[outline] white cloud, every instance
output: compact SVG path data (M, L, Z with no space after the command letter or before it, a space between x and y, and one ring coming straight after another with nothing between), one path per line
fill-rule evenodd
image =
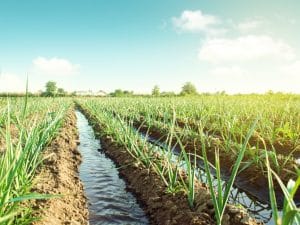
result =
M280 65L273 65L273 69L261 70L257 70L256 67L250 68L246 68L238 66L221 67L216 67L209 71L204 81L201 82L202 86L203 87L207 88L203 91L217 91L224 90L228 93L264 93L269 90L295 93L300 93L300 60L289 65L283 67Z
M256 19L254 20L248 20L250 19L247 20L242 22L237 25L238 30L242 32L245 32L253 30L263 25L263 21L261 20Z
M256 60L263 58L277 58L287 60L292 60L295 56L293 49L287 44L281 41L275 40L268 36L261 36L249 35L247 36L242 36L235 39L226 39L222 38L208 39L203 45L200 49L198 55L199 59L211 62L234 61Z
M61 58L55 58L57 57L47 59L43 57L39 57L33 60L33 68L37 73L41 73L47 75L71 75L76 73L79 71L80 65L76 64L72 64L69 60Z
M195 32L208 32L212 31L216 32L215 29L211 28L212 25L215 25L220 23L219 19L216 17L212 15L204 14L199 10L195 11L186 10L184 11L183 11L180 17L173 17L172 20L174 26L180 30L184 31Z
M25 84L17 75L9 73L2 73L4 74L0 74L0 93L13 92L24 92L26 91L26 87Z

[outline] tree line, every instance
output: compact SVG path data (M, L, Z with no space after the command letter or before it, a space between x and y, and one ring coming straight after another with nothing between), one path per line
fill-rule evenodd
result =
M197 95L198 93L196 88L195 85L190 82L187 82L182 86L181 91L179 94L180 96L193 95ZM166 96L166 97L171 96L175 96L179 95L174 92L161 92L159 86L157 85L155 85L152 90L151 95L156 97L161 96L161 97ZM109 94L109 96L116 97L126 97L135 96L137 95L132 92L134 91L130 91L124 90L124 91L120 89L116 89L115 91Z
M150 96L157 97L182 96L187 96L198 95L198 92L195 85L191 82L187 82L182 86L180 94L176 94L175 92L171 92L161 91L158 85L155 85L153 88ZM55 97L74 96L76 95L76 92L69 93L67 92L62 88L58 87L56 82L54 81L48 81L45 85L45 91L36 94L32 93L28 93L29 96ZM148 96L150 95L140 95L136 94L132 91L124 90L120 89L116 89L116 90L108 94L107 96L116 97L120 97L141 96ZM20 93L10 93L8 94L4 93L0 93L0 97L3 96L8 96L6 95L18 97L19 96L24 96L24 94Z

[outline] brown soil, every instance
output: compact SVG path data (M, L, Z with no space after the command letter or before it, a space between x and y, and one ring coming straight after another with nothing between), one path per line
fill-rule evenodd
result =
M276 140L271 143L271 141L269 140L262 140L259 133L257 133L251 137L248 143L252 146L257 147L261 149L272 149L272 145L276 151L276 153L285 156L293 156L294 159L300 158L300 145L299 140L297 143L293 143L285 138L278 136ZM176 119L176 124L179 128L184 129L182 128L188 127L193 130L197 132L199 129L199 125L194 122L190 121L184 121L180 119ZM222 135L220 131L214 130L209 129L211 128L205 127L204 126L203 131L209 135L211 135L218 138L218 139L223 140ZM145 119L144 115L142 113L138 121L142 123ZM245 141L240 136L236 136L235 139L240 141L242 143ZM163 115L158 115L157 119L163 119ZM115 115L117 115L117 112L113 111L109 111Z
M142 165L137 164L135 160L128 154L124 147L116 144L111 136L106 136L101 129L101 126L97 120L90 114L82 108L80 107L82 111L92 123L97 134L101 141L102 150L119 166L119 173L126 181L128 190L135 194L149 218L151 224L161 225L178 224L216 224L214 218L214 210L209 191L205 184L197 183L196 186L196 201L194 209L192 211L188 205L186 193L180 192L171 194L166 192L166 186L158 175L151 169L144 168ZM248 216L246 212L233 206L228 206L224 215L223 223L221 224L228 225L233 224L238 225L253 224L259 224Z
M260 133L256 133L250 138L249 143L250 145L262 149L272 149L272 145L276 151L277 154L280 154L284 156L289 156L290 154L295 158L299 158L300 156L300 147L298 142L298 145L294 144L288 140L279 136L278 136L276 140L271 143L271 141L267 140L260 138ZM177 120L176 123L180 128L183 128L187 126L194 130L194 131L198 131L199 130L199 126L194 122L190 122L186 123L185 122L181 120ZM216 136L221 140L222 140L222 136L220 132L218 131L213 131L207 128L204 128L204 132L206 132L210 135L212 135ZM236 140L242 139L238 136L235 136ZM239 141L242 143L245 141L243 139Z
M36 225L57 225L61 224L70 225L88 224L88 215L87 202L84 195L83 186L79 179L78 168L81 161L80 153L77 150L78 137L76 127L76 117L73 111L70 111L66 118L65 122L59 134L44 151L43 156L47 157L44 161L34 181L35 185L31 191L44 194L58 194L63 196L57 197L46 200L35 200L33 203L34 214L33 216L42 219L31 224Z
M267 180L266 174L263 174L261 169L254 166L251 166L246 169L238 174L235 182L235 186L248 193L252 196L260 201L265 203L269 203L268 181ZM154 139L159 140L162 142L166 140L167 135L160 130L155 127L148 128L148 127L139 122L137 122L133 125L143 133L148 133L149 136ZM222 172L225 179L229 177L231 171L235 161L235 159L232 155L226 154L220 154L220 160L222 168ZM185 151L193 153L197 148L197 154L202 156L201 150L201 146L200 141L196 141L196 145L194 140L183 139L182 142L185 147ZM279 185L274 181L278 204L281 205L283 204L283 195ZM211 148L206 149L208 158L210 162L214 162L215 158L214 146L211 146ZM290 173L284 170L280 175L285 184L291 178L293 178ZM300 201L300 191L297 191L295 198L296 201ZM173 140L173 146L175 146L177 141ZM288 165L290 166L290 171L294 170L293 169L292 165ZM245 157L245 162L248 159Z

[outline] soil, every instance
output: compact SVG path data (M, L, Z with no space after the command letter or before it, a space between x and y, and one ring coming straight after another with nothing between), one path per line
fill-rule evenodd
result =
M271 149L273 148L273 146L276 151L277 155L280 155L288 157L292 156L295 160L296 159L300 158L300 145L299 140L297 143L293 143L287 139L279 136L278 135L277 139L272 142L272 144L270 140L262 140L259 133L257 133L251 136L248 143L252 146L257 147L261 149ZM197 132L199 129L199 124L198 126L195 122L189 121L184 121L180 119L176 119L176 124L179 128L184 129L182 128L188 127L193 130ZM214 136L221 140L223 140L222 135L220 131L208 129L210 128L204 126L203 131L209 135L210 135ZM145 115L141 113L139 120L142 123L145 119ZM163 115L159 116L159 114L157 119L163 119ZM117 112L113 111L109 111L115 115L117 115ZM234 139L238 140L241 138L237 135ZM240 140L241 143L245 140Z
M272 149L272 145L276 151L276 153L281 155L286 156L292 155L296 159L300 157L300 150L299 141L298 144L290 142L290 141L285 138L278 136L277 139L272 142L269 140L264 139L262 142L262 139L259 133L257 133L251 136L250 139L248 143L252 146L257 147L261 149ZM178 119L176 119L176 125L181 128L189 127L190 128L195 131L199 131L199 125L198 125L194 122L189 121L185 121ZM217 136L221 141L222 139L222 135L220 131L212 130L206 127L203 131L209 135ZM241 138L237 135L234 139L238 140ZM143 115L140 119L142 120L144 119ZM241 143L245 140L240 140Z
M105 135L105 134L96 118L93 117L89 112L78 106L92 124L97 135L101 142L102 150L109 157L119 166L119 175L126 181L128 190L132 192L137 198L142 207L148 216L151 224L161 225L180 224L203 224L216 224L214 217L214 211L213 206L208 188L205 184L200 183L196 183L195 204L193 210L189 207L186 194L182 192L172 193L166 193L166 187L160 177L152 169L146 168L136 162L127 152L124 147L117 144L113 139L113 137ZM253 219L249 217L245 210L232 206L227 206L224 216L222 224L227 225L233 224L237 225L254 224L259 224Z
M88 216L87 201L84 195L83 186L79 179L78 168L81 162L81 156L77 149L78 137L76 126L76 117L73 110L68 113L65 122L58 135L45 150L42 156L47 157L43 162L43 165L40 167L35 179L32 192L47 194L61 195L61 197L57 197L46 199L33 201L34 217L40 218L40 220L32 223L34 225L57 225L61 224L68 225L81 225L88 224Z
M266 175L262 173L261 169L251 166L246 169L238 174L234 185L260 201L269 204L268 181ZM166 140L167 135L160 130L154 127L150 128L144 125L140 122L136 121L134 125L141 132L145 134L146 133L152 138L158 140L162 142ZM220 162L222 167L221 169L225 180L229 178L231 170L235 160L231 155L225 154L220 153ZM187 152L195 153L194 152L197 148L197 154L202 156L201 150L200 141L195 144L193 140L184 139L186 140L181 140ZM279 186L275 180L274 182L276 195L279 206L283 204L283 195L281 190ZM214 162L215 153L214 150L214 146L211 146L211 148L207 149L207 155L210 162ZM290 174L283 170L280 176L285 183L291 178L293 178ZM295 197L295 201L300 201L300 191L297 191ZM176 146L176 140L173 140L173 146ZM293 170L292 165L288 165L292 168L288 168L292 171ZM246 162L247 160L246 156L245 158Z
M291 142L285 138L278 136L277 139L272 142L272 144L270 140L263 140L260 138L260 134L256 132L256 134L252 135L248 143L252 146L257 147L261 149L272 149L272 145L276 151L277 154L280 154L284 156L289 156L290 154L296 159L300 157L300 149L299 142L296 144ZM189 122L187 123L183 121L178 119L177 121L176 119L176 124L181 128L183 128L187 126L194 130L194 131L198 131L199 127L195 122ZM222 134L218 131L214 131L207 129L209 128L204 128L204 131L208 133L210 135L218 136L219 139L222 139ZM234 139L238 140L241 138L237 135ZM241 143L245 140L240 140Z

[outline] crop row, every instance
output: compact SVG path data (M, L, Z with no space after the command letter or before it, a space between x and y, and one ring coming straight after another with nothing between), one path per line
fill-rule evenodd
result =
M227 165L229 171L238 155L245 138L237 140L232 133L227 136L223 135L221 137L208 132L207 132L205 128L200 126L202 123L200 119L198 130L193 129L188 126L181 127L177 122L179 108L173 108L172 115L167 114L169 119L160 120L156 114L160 112L153 110L161 102L149 104L149 100L147 98L143 104L141 99L103 99L96 102L104 109L128 121L133 121L133 125L140 130L151 134L157 139L164 141L168 138L174 124L174 130L179 136L187 151L192 152L196 151L199 156L201 156L201 141L204 135L207 146L206 149L210 152L209 157L213 162L214 158L215 149L219 150L221 155L224 159L223 167ZM267 170L265 162L266 153L270 159L270 165L279 175L283 179L285 183L291 178L295 179L297 176L297 170L298 166L296 162L296 158L291 154L286 155L278 153L275 148L269 149L265 144L263 148L257 145L253 145L251 142L252 135L249 140L243 162L243 169L248 173L265 177L265 184L267 181ZM258 133L257 128L262 121L261 118L257 123L253 133ZM173 136L173 146L177 141ZM295 148L297 150L300 146L298 142ZM245 134L243 134L246 138L247 130L245 130ZM239 116L237 111L235 117L239 117ZM252 123L258 118L254 118ZM183 101L181 98L177 101ZM265 143L264 139L259 139L261 140ZM247 128L251 127L250 123ZM185 101L193 101L187 99ZM259 178L257 182L261 182Z
M167 149L166 153L160 153L158 158L157 153L147 140L143 139L138 131L134 126L134 121L141 116L137 114L131 115L131 111L127 109L127 115L125 111L118 113L124 104L123 99L119 99L117 105L117 100L113 100L115 105L112 107L108 100L80 100L80 104L84 106L99 122L108 135L112 135L117 143L120 143L125 146L129 154L134 158L142 165L148 168L154 169L165 183L167 191L172 193L182 189L186 194L190 207L193 209L195 202L195 183L198 182L195 176L196 170L195 157L191 157L193 154L187 152L176 129L174 115L172 124L168 131L167 145ZM251 124L245 135L245 142L238 146L236 161L233 162L230 177L223 190L220 171L220 159L218 150L215 151L215 167L217 179L217 190L214 189L210 167L211 165L206 154L206 149L209 149L209 144L206 139L206 136L203 132L201 136L201 152L204 160L205 168L209 182L210 191L215 211L215 218L218 224L221 224L228 199L228 192L232 186L238 172L239 167L244 155L247 150L247 144L255 128L256 123ZM297 181L293 188L293 192L289 194L284 191L284 195L290 205L286 206L286 200L285 200L282 220L288 221L285 217L286 213L293 212L296 217L290 217L289 221L294 220L298 223L299 217L299 210L292 199L299 185L300 180L299 173L296 177ZM276 200L272 175L279 179L280 186L283 190L287 190L277 175L271 168L268 155L266 153L265 161L269 186L269 192L273 210L276 215L277 209ZM173 160L172 141L174 136L181 148L181 152L179 156L179 161ZM185 177L182 176L180 162L185 160ZM133 103L131 104L127 101L127 107L130 109L135 108Z
M51 196L49 196L32 193L31 189L36 170L43 160L42 151L56 135L62 124L67 111L70 107L71 101L46 99L43 100L34 98L30 99L24 98L10 98L8 99L0 99L0 183L0 224L28 224L34 219L31 215L32 211L29 199L46 198Z
M179 126L196 131L200 128L211 134L223 139L233 139L238 142L244 142L248 129L255 119L259 119L252 138L252 143L254 146L258 145L263 148L262 142L266 144L268 148L274 148L275 151L279 151L286 155L292 152L300 152L300 99L294 96L282 98L275 96L212 96L208 97L186 98L115 98L107 98L100 100L107 110L118 108L118 112L129 115L139 121L141 117L147 120L161 121L165 124L171 122L173 118L173 113L175 110L178 127Z

